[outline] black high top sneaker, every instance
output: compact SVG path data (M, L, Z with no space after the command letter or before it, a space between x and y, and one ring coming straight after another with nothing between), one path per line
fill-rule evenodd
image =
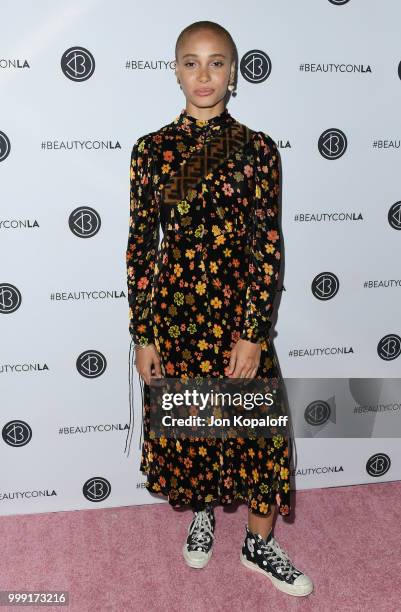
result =
M211 558L214 539L215 519L213 505L206 505L205 509L194 512L194 516L188 528L188 536L183 548L183 555L186 562L190 567L197 568L203 568Z
M246 524L246 535L240 556L241 562L248 568L259 572L268 577L276 588L288 594L296 596L302 596L309 595L313 590L313 584L310 578L298 569L294 567L288 555L280 546L273 536L271 530L265 541L259 534L252 533Z

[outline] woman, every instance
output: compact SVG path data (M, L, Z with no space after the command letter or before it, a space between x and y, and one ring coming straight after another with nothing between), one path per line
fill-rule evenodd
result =
M167 496L171 507L191 506L194 513L183 549L184 558L190 567L203 568L211 557L215 533L213 502L228 504L240 499L248 504L248 522L240 558L243 564L267 576L278 589L293 595L307 595L314 589L311 580L293 565L271 533L275 505L282 516L290 513L289 458L289 438L280 435L264 439L237 439L197 438L184 440L151 435L149 420L149 387L151 377L268 378L278 376L277 358L268 339L271 312L281 261L281 238L278 224L279 202L279 151L271 137L260 131L253 131L233 118L225 106L225 98L235 87L237 52L231 36L222 26L210 21L200 21L190 25L181 32L176 42L176 76L186 99L186 106L172 122L138 139L132 148L130 224L127 252L127 268L130 332L135 347L136 369L144 381L144 438L140 468L147 476L146 486L149 491ZM159 225L163 228L163 239L159 248Z

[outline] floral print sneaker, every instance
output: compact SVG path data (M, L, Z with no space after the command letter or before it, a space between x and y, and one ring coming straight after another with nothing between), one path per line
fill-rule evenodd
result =
M261 573L268 577L276 588L288 594L296 596L304 596L310 594L313 590L313 584L310 578L302 572L294 567L288 555L280 546L273 536L271 530L265 541L259 534L252 533L246 524L246 535L240 556L241 563L250 569Z
M188 528L188 536L183 548L183 555L186 562L190 567L197 568L202 568L207 564L211 557L214 537L215 520L213 506L207 505L204 510L194 511L194 516Z

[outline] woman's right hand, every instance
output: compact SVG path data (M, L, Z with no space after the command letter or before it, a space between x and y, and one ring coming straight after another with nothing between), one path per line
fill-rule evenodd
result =
M138 374L143 378L146 384L150 385L150 381L151 377L162 378L161 365L161 359L154 344L150 344L143 347L135 347L135 363Z

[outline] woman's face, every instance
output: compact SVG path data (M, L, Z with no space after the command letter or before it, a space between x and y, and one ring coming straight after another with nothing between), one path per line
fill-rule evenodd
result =
M212 108L226 96L228 83L234 79L234 61L231 61L231 47L224 37L206 29L185 37L178 51L176 66L176 73L190 109L191 105L199 108Z

